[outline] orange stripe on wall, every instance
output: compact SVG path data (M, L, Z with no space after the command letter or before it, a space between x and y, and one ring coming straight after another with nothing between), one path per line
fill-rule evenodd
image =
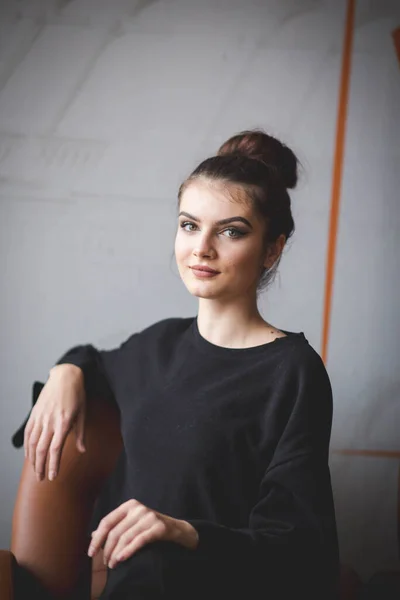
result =
M334 454L349 456L373 457L376 458L391 458L399 460L400 458L400 451L382 450L375 450L353 449L333 449L330 451Z
M348 103L350 83L351 61L354 27L356 0L347 0L347 7L343 51L340 83L335 146L331 200L327 255L325 287L321 357L326 364L330 327L332 298L333 290L337 235L339 214L343 163Z
M399 62L400 65L400 27L399 27L393 31L392 34L396 51Z

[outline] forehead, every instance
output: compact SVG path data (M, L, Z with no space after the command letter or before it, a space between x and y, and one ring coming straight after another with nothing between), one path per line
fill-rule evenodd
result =
M217 220L234 216L242 216L248 219L255 218L252 205L244 189L239 186L217 182L211 182L198 180L190 183L181 196L180 206L180 210L189 212L201 218L213 220Z

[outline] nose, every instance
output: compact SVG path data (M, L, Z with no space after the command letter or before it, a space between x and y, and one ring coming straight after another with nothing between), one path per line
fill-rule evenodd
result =
M196 245L193 250L193 255L200 257L212 257L215 255L215 251L212 246L210 236L203 235L198 237L196 241Z

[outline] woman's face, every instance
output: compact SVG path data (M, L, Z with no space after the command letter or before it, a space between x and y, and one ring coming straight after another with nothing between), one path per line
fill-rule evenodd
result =
M229 191L219 183L196 180L188 185L181 197L178 227L175 242L175 254L180 275L190 293L200 298L225 299L256 293L257 285L264 266L269 267L273 261L267 259L263 242L265 223L255 214L249 201L234 201L235 197L245 198L244 191L230 186ZM194 270L196 266L208 267L216 272L208 276L203 272Z

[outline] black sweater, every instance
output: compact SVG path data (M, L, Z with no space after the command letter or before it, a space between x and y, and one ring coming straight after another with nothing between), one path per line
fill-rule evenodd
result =
M132 336L117 349L102 352L89 345L72 348L58 363L73 363L83 369L86 388L91 395L102 394L117 402L120 411L124 448L102 512L108 512L130 498L134 498L154 510L191 523L200 534L197 550L189 550L172 543L160 542L151 544L111 572L102 598L123 598L133 594L135 598L228 598L232 593L247 600L262 598L291 600L296 596L321 599L336 598L338 559L336 529L328 460L332 415L332 398L330 382L322 361L303 335L286 332L287 336L260 346L241 349L228 349L209 343L199 332L196 318L175 318L161 321Z

